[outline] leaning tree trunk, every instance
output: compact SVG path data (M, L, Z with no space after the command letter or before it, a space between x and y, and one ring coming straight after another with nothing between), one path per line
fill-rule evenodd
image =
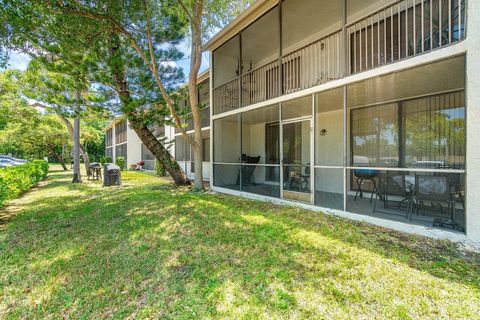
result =
M164 146L143 123L135 118L131 105L132 100L128 86L126 75L122 63L121 54L119 50L119 46L116 43L119 39L111 38L110 56L116 62L110 65L115 86L121 102L122 110L126 115L132 127L144 145L164 167L166 171L170 174L176 185L189 185L190 183L189 179L169 152Z
M80 162L80 118L77 116L74 120L74 128L73 133L74 139L73 143L74 147L73 146L74 167L73 178L72 183L81 183Z
M153 134L146 126L141 123L137 123L134 119L128 119L132 125L132 127L142 142L145 146L155 157L164 167L166 171L170 174L176 185L189 185L190 183L187 177L173 157L170 153L164 146Z

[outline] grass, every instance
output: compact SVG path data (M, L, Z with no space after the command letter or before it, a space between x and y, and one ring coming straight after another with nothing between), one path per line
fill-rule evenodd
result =
M136 318L195 319L228 318L232 319L281 318L310 319L480 319L480 255L460 251L451 243L403 234L364 224L292 207L285 207L218 194L190 192L186 189L176 188L167 180L141 173L123 172L124 186L117 188L102 188L100 182L85 182L80 185L69 184L71 174L53 169L47 182L15 201L0 214L9 218L0 228L0 318Z

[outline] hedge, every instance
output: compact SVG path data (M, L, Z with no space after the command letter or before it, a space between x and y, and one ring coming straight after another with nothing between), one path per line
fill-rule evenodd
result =
M35 160L22 165L0 169L0 208L9 200L16 198L24 191L28 190L46 177L48 170L48 163L43 160Z

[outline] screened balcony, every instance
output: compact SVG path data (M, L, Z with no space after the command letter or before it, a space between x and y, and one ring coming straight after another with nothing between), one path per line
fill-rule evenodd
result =
M201 127L205 128L210 126L210 117L209 82L208 78L201 82L198 87L198 98L200 110L201 122ZM184 98L176 102L180 107L186 114L181 117L184 127L187 132L194 130L193 116L190 110L188 99ZM181 133L179 129L175 127L175 134Z
M395 72L263 107L213 119L213 162L214 186L314 205L325 208L344 210L358 214L463 232L465 228L465 191L466 146L465 55L460 55L439 61Z
M346 0L345 11L341 1L313 0L283 0L276 6L221 46L213 51L213 75L214 115L272 99L276 97L312 87L334 80L408 58L459 42L465 38L466 0L405 0L392 2L387 0Z
M115 124L115 142L117 145L123 143L127 142L127 121L125 120L121 120L121 121Z

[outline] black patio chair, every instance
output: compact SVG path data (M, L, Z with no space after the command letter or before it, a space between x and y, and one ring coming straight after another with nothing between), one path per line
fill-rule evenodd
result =
M257 166L251 165L242 165L241 168L241 174L242 186L251 185L253 185L253 174ZM253 164L258 164L260 160L260 156L254 157L249 156L245 154L242 154L242 163ZM240 171L239 172L237 176L237 185L241 184L240 183Z
M388 171L383 175L380 178L379 188L375 202L373 212L377 211L377 201L380 200L384 203L384 209L388 209L390 207L390 203L393 202L392 197L395 197L396 199L400 198L400 201L397 200L397 209L400 211L402 204L406 203L406 218L409 218L410 212L413 211L413 191L414 185L406 180L406 176L404 172L396 172Z

